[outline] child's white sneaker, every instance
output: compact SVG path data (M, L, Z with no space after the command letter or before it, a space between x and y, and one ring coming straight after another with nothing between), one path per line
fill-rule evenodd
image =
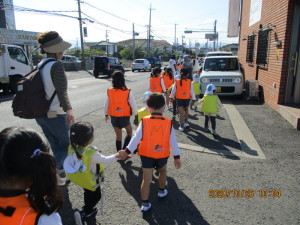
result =
M142 202L141 208L141 212L146 212L150 210L151 208L151 203L149 202Z
M184 123L184 128L189 127L189 123L187 122Z
M159 190L157 196L160 198L165 198L168 194L168 192L166 188L163 190Z
M179 129L179 131L183 132L184 131L184 127L179 126L181 127L177 128Z

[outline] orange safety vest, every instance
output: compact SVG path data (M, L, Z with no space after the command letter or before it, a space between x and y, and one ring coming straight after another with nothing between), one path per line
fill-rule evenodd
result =
M157 159L162 158L166 158L170 156L170 139L172 124L172 120L169 119L160 115L150 115L142 118L142 138L139 144L138 151L139 155Z
M150 80L150 90L151 92L162 93L163 91L161 85L161 81L162 77L151 77Z
M191 86L191 80L189 79L180 79L176 80L176 99L190 99L191 97L191 90L190 92ZM182 80L182 85L180 85L180 83Z
M30 205L28 200L25 194L22 194L17 196L11 197L0 197L0 207L4 209L7 209L7 207L12 207L14 210L11 216L7 216L2 213L0 213L0 223L4 225L4 224L17 225L34 225L36 221L38 214Z
M174 78L170 79L169 77L170 76L166 74L166 75L163 76L163 79L166 90L168 90L174 83Z
M121 89L109 88L107 91L108 99L109 97L108 111L108 115L111 116L120 117L131 116L132 114L132 110L129 104L129 101L130 89Z

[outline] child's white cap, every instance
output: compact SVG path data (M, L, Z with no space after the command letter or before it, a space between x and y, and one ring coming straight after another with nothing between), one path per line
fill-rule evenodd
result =
M208 84L206 88L205 95L212 95L215 93L212 91L216 90L216 88L214 84Z
M196 73L193 75L193 82L199 83L200 81L199 75Z
M147 98L151 93L152 95L152 92L148 91L144 93L142 98L143 102L146 102Z

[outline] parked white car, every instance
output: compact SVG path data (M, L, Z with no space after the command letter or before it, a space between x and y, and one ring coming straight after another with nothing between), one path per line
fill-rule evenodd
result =
M131 69L133 73L135 70L142 71L140 70L147 71L151 71L151 66L150 62L146 59L135 59L133 63L131 65Z
M213 84L217 87L215 93L219 95L242 95L244 86L244 79L241 66L238 60L237 56L214 56L212 57L207 57L204 62L203 66L200 70L201 74L200 76L201 88L202 92L204 93L208 84Z

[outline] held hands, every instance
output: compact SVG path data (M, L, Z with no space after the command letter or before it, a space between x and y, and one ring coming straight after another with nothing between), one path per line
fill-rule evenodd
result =
M172 104L174 100L175 99L171 98L169 100Z
M174 164L175 168L179 169L181 166L181 162L179 157L178 159L174 159Z
M121 157L119 152L115 154L115 156L117 160L121 160Z
M109 116L107 115L105 115L105 119L106 123L108 122L109 118Z
M119 157L121 160L125 160L126 159L128 155L126 151L124 150L120 150L119 152L118 150Z

